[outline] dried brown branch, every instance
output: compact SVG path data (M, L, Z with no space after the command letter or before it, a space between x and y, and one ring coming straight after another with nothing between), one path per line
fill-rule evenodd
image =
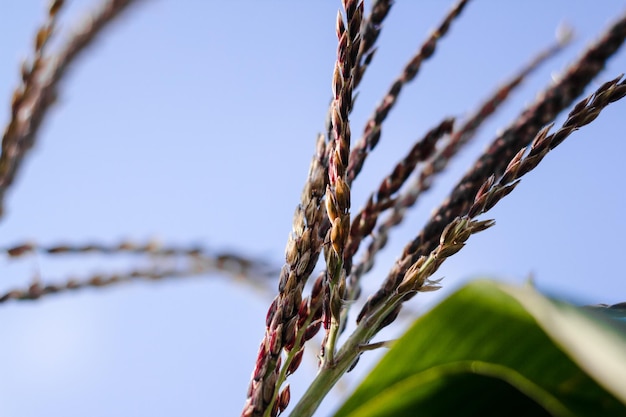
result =
M17 258L34 253L41 253L50 255L65 254L91 253L108 254L130 253L137 254L146 254L158 256L172 256L176 255L201 256L206 253L206 250L200 247L191 247L187 248L172 246L164 246L156 241L148 242L144 244L139 244L129 241L123 241L117 244L109 245L95 242L87 244L59 244L46 246L28 242L14 245L4 248L0 248L0 252L5 252L10 258ZM254 262L241 257L242 264L251 264Z
M0 252L5 252L9 258L17 258L36 253L51 255L85 254L92 253L111 255L126 253L138 255L148 255L152 257L171 257L184 256L210 263L214 269L238 275L271 276L278 271L265 262L231 252L223 252L213 253L200 246L185 247L163 245L158 242L154 241L143 244L139 244L129 241L123 241L114 245L108 245L100 243L82 244L84 245L62 244L43 246L32 243L23 243L4 248L0 248Z
M520 148L528 146L540 129L555 118L579 96L590 82L602 69L607 61L620 47L626 37L626 15L622 17L610 27L599 40L594 43L566 72L561 79L545 90L530 107L526 109L512 125L496 138L485 152L457 185L450 195L435 212L427 224L415 239L406 246L401 257L402 261L395 264L378 292L367 301L359 315L360 318L393 292L402 279L408 267L437 247L442 230L455 218L463 215L472 205L474 195L491 174L498 176L506 169L506 163Z
M131 0L108 0L93 17L89 18L82 28L71 37L55 58L45 56L45 47L55 29L56 17L63 4L61 0L52 1L48 14L48 20L38 31L35 42L35 56L32 64L25 63L22 68L22 85L17 88L13 96L11 118L2 137L2 152L0 156L0 215L2 217L5 193L12 184L26 154L34 145L40 127L57 97L59 84L67 73L68 68L73 64L82 51L86 50L101 33L135 1Z
M163 246L156 242L137 244L127 241L123 241L116 245L106 245L98 243L79 245L65 244L61 245L41 246L31 243L24 243L1 249L11 260L36 253L55 256L95 254L112 255L121 254L148 255L155 266L150 269L138 269L122 274L96 275L86 280L68 279L64 284L42 284L39 278L27 289L13 290L0 297L0 302L12 300L33 300L45 295L90 287L99 287L143 279L154 280L164 278L173 278L205 274L213 272L233 276L261 289L266 289L269 277L275 276L277 270L266 263L230 252L224 252L213 254L201 247L191 247ZM165 261L186 261L187 268L167 269L158 266Z
M214 269L209 267L201 262L195 262L192 268L176 268L166 269L158 268L133 270L128 272L116 274L97 274L85 279L71 278L60 284L44 284L39 280L35 281L25 289L14 289L0 295L0 304L13 300L16 301L27 301L36 300L48 295L68 292L88 288L98 288L111 286L117 284L138 281L155 281L165 279L175 279L201 275L205 275Z

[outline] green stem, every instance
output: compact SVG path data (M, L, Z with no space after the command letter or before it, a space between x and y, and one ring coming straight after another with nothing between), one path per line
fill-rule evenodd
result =
M337 253L338 260L335 268L329 271L330 274L329 279L330 295L329 300L330 306L329 310L331 315L330 326L326 337L326 341L324 349L324 355L322 365L323 368L334 367L336 343L339 331L341 318L334 313L333 303L335 299L335 293L338 289L343 267L342 254Z
M394 295L370 316L362 320L350 337L346 341L337 353L334 362L331 366L322 367L320 371L289 416L298 417L308 417L312 416L328 393L341 377L346 372L361 353L360 346L368 342L376 333L381 322L396 306L401 301L402 296L398 295Z

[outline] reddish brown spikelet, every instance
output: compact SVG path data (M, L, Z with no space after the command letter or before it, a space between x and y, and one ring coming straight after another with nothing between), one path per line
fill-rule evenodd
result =
M300 365L301 364L304 352L304 347L303 347L294 355L293 359L289 365L287 372L288 375L292 374L297 370Z
M287 384L280 394L277 402L279 410L282 413L287 407L290 401L291 396L290 391L290 386Z

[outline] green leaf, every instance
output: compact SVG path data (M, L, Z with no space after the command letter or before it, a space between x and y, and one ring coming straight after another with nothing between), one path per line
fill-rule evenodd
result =
M339 417L420 416L581 416L626 416L626 325L601 314L546 298L530 287L516 287L488 281L477 281L462 288L418 320L392 348L335 415Z

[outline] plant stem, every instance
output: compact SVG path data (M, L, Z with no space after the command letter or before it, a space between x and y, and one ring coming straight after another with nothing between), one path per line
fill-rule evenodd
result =
M343 263L342 254L337 254L339 259L336 264L334 269L330 269L329 283L330 293L329 301L330 307L330 323L325 340L324 352L324 356L322 360L322 368L330 368L334 366L336 345L341 321L340 313L338 314L334 307L334 302L337 298L337 292L339 287L339 283L342 278Z
M328 393L341 377L351 366L361 353L360 346L367 343L376 333L379 325L386 316L401 302L402 296L396 294L384 305L369 317L361 321L353 333L346 341L337 353L333 363L328 366L322 367L317 375L290 414L293 417L308 417L312 416Z

